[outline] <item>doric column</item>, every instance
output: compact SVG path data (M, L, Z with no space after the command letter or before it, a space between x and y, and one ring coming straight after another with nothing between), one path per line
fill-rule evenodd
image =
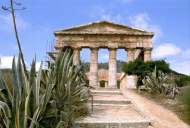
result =
M116 75L117 71L117 66L116 62L117 64L116 59L116 49L109 49L109 70L108 74L109 72L108 77L108 88L117 88L117 79L116 77L117 73Z
M97 88L98 86L98 49L96 48L91 48L91 52L90 65L90 71L89 82L90 86L92 86Z
M135 52L135 50L131 48L129 49L127 49L127 62L132 61L134 60Z
M151 59L151 53L152 49L151 48L147 49L148 48L144 49L144 61L147 62L145 61L150 61Z
M78 65L80 62L80 48L74 48L73 51L73 63L74 65Z
M109 82L105 81L105 88L108 88L108 83Z

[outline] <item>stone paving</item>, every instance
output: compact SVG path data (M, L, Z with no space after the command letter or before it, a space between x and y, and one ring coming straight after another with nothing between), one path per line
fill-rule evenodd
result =
M135 108L131 102L121 94L119 90L96 90L93 92L94 98L94 111L87 117L83 119L81 119L77 121L78 125L81 128L146 128L149 126L150 122L150 120L143 115Z

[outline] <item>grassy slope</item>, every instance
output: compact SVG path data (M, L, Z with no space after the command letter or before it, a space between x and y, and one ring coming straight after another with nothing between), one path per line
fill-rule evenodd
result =
M177 114L179 118L185 122L190 125L190 112L189 108L178 100L178 97L174 100L166 98L164 95L158 95L152 94L145 92L141 92L140 94L145 97L153 101L166 108L172 111ZM182 89L182 94L183 92L186 88L190 88L190 86L189 86L187 87L186 87Z

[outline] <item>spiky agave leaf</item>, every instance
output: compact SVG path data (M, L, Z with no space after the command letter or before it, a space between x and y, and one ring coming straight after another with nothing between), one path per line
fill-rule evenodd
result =
M9 107L6 102L4 102L0 101L0 117L3 121L4 124L6 128L9 128L10 126L11 121L10 118L12 118L11 111Z
M73 65L72 61L73 61L72 55L72 51L71 50L67 50L61 58L58 58L62 60L61 61L59 60L56 61L55 66L58 70L62 77L58 76L57 83L55 87L55 94L54 94L59 107L61 108L58 108L64 112L65 113L65 117L69 120L66 121L68 124L70 128L73 122L77 117L76 115L76 111L83 105L83 103L87 102L88 96L87 98L87 94L85 98L85 94L83 94L89 92L87 91L83 91L88 89L83 85L87 85L86 81L80 79L84 78L84 74L81 73L81 68L77 67L78 66Z
M10 109L11 114L11 118L4 118L12 123L6 127L23 128L48 127L55 127L56 125L60 127L64 126L65 127L71 127L74 121L77 117L82 115L77 113L83 110L88 99L88 91L87 84L85 79L85 75L82 71L80 66L74 66L72 62L72 51L67 49L64 53L60 55L56 62L51 64L49 69L44 72L41 67L38 73L36 73L35 68L35 61L33 61L31 69L28 78L23 71L23 66L21 62L19 57L17 64L13 60L12 72L13 82L12 93L7 87L6 82L3 81L0 75L0 96L3 99ZM47 124L47 120L50 121Z
M23 70L23 65L20 60L20 56L19 55L17 64L16 65L15 58L13 59L12 70L12 78L13 82L12 87L12 92L10 92L6 83L1 75L0 76L0 97L4 98L0 98L1 100L1 109L3 113L0 113L4 115L4 116L0 118L4 120L4 122L0 123L2 127L2 125L6 126L6 128L26 128L30 127L33 128L37 126L38 122L42 117L41 118L43 112L45 111L47 103L48 103L51 96L51 93L53 89L53 86L48 86L48 87L45 92L41 95L40 94L40 90L41 68L37 76L36 75L35 66L35 62L33 62L31 70L29 76L30 80L29 78L28 80ZM6 123L9 122L11 123Z

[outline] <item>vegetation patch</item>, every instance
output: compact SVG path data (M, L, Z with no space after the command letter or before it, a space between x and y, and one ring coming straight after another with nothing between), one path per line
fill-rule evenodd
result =
M150 100L151 100L160 105L170 110L175 113L178 117L186 123L190 125L190 112L189 105L186 103L180 100L183 100L182 95L179 95L175 98L177 99L169 99L164 96L166 95L160 94L155 94L144 91L140 91L142 92L137 92L139 93L143 96ZM181 93L184 94L186 92L188 93L186 94L190 95L190 87L189 86L187 87L182 87L181 89ZM189 91L188 91L184 91L188 89ZM190 100L188 100L187 99L188 103ZM190 97L189 95L188 98L189 99Z
M36 62L33 61L31 69L29 72L25 72L20 56L17 64L13 61L12 71L10 73L6 72L11 76L12 79L6 79L7 74L0 73L0 128L58 128L70 128L74 127L74 121L78 118L87 114L88 114L87 103L89 95L89 89L86 78L83 68L79 65L75 66L72 61L73 61L72 54L71 50L66 50L63 55L61 53L55 62L51 62L46 70L42 70L42 66L37 73L35 69ZM10 82L6 80L12 81Z
M136 75L138 76L138 80L137 87L141 89L141 91L138 91L140 94L151 100L152 100L161 105L176 113L183 121L189 124L190 124L190 76L178 73L174 71L169 68L169 64L167 63L163 60L144 62L141 60L137 60L130 62L123 65L123 71L127 74L132 75Z
M145 62L142 60L138 59L134 61L131 61L128 63L123 64L122 69L122 71L129 75L137 75L138 77L137 87L143 85L142 80L148 75L152 72L153 72L156 66L157 71L162 72L165 74L172 74L175 78L175 82L179 88L180 87L190 85L190 76L189 76L182 74L176 72L171 69L170 69L169 65L166 61L162 60L151 61Z

